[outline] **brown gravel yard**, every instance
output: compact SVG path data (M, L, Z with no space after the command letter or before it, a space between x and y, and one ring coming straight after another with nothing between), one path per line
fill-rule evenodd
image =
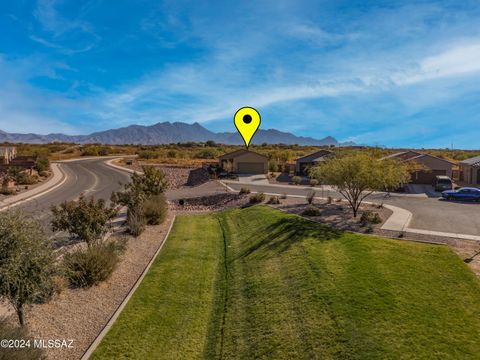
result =
M166 221L161 225L147 227L146 231L138 238L129 237L126 251L121 262L109 280L89 289L65 289L62 293L46 304L32 306L26 314L27 325L32 336L36 339L73 339L73 349L62 350L48 349L47 353L49 359L79 359L100 332L131 289L164 239L173 218L173 213L170 213Z

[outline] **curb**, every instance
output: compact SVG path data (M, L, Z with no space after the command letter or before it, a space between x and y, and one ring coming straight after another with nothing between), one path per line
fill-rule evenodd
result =
M0 212L4 211L17 206L26 202L30 201L46 194L47 193L52 191L63 185L67 179L67 175L60 166L56 163L51 164L52 171L54 174L52 178L46 183L39 186L48 185L49 182L54 180L55 176L55 172L58 171L62 176L58 181L46 187L47 188L36 193L35 192L38 188L30 190L33 194L30 196L28 196L28 191L23 194L18 194L21 198L15 201L15 200L8 204L0 204Z
M157 256L160 252L167 240L169 236L174 224L176 219L176 215L174 215L172 221L166 234L164 239L140 276L134 284L122 302L117 308L99 334L90 345L85 352L81 358L81 360L88 360L115 322L143 280Z
M119 158L114 158L105 162L106 165L113 168L121 171L126 172L133 174L134 173L141 174L144 172L138 171L132 170L132 169L121 166L113 163L114 159L115 160Z
M390 209L394 213L385 221L380 230L385 230L399 232L403 232L415 234L428 235L450 238L469 240L480 241L480 236L465 234L451 233L410 228L409 227L410 223L414 215L408 210L388 204L383 204L384 207ZM238 191L233 189L221 181L218 181L230 191L239 193ZM306 198L306 196L298 195L287 195L287 197L298 198ZM264 193L265 195L272 196L279 196L282 194L274 193ZM325 200L328 198L322 197L315 197L315 199ZM365 201L364 204L376 204L376 203ZM256 191L251 191L252 194L259 193Z

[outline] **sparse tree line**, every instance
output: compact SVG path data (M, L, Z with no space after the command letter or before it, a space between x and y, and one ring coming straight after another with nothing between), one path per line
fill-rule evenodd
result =
M168 209L164 194L167 184L163 172L152 167L145 167L143 174L133 174L131 183L124 185L124 190L113 194L109 203L102 199L88 198L82 195L78 200L65 202L52 208L51 229L55 232L64 232L77 243L69 250L55 249L54 239L48 237L42 224L19 211L11 210L0 213L0 298L10 305L15 310L19 324L23 327L25 323L25 308L31 304L47 302L65 286L76 287L90 287L108 279L116 267L126 246L126 237L107 236L112 230L112 223L121 209L127 208L127 218L126 227L128 232L136 237L140 235L148 224L161 224L166 218ZM0 323L0 331L10 333L18 333L7 324Z

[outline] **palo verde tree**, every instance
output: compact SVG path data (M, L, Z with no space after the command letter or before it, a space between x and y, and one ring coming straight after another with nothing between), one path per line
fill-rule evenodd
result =
M107 206L106 202L102 199L95 200L93 197L88 199L81 195L78 201L66 201L58 206L52 206L51 210L53 215L51 226L53 231L66 231L72 236L86 242L89 247L103 238L111 228L111 222L117 214L118 208L114 205Z
M396 188L409 181L410 175L408 166L391 159L380 160L367 153L358 153L339 158L335 158L328 160L324 163L314 167L310 171L310 176L318 180L322 183L335 186L342 196L347 200L353 211L354 217L356 217L360 206L364 199L370 195L375 191Z
M7 300L14 308L21 326L24 326L24 307L39 300L45 301L51 297L53 288L52 277L55 273L55 257L53 252L52 243L45 235L40 224L19 212L6 211L0 214L0 296Z

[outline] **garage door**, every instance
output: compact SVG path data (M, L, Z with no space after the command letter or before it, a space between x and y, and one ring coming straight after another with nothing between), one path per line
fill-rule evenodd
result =
M447 174L446 170L433 170L429 172L420 171L412 174L412 176L411 183L418 184L432 184L434 179L435 179L435 176L440 175L445 175Z
M264 173L264 164L262 163L238 162L238 172L242 174L260 174Z

